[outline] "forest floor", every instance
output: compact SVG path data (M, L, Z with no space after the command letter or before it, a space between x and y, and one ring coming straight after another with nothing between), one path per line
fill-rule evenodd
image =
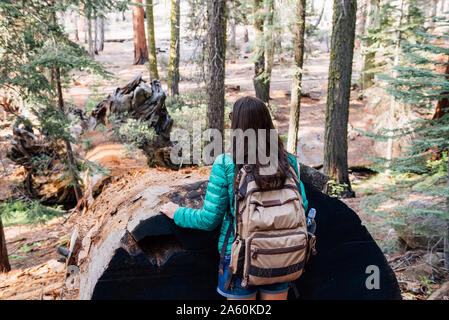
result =
M4 227L12 270L7 274L0 275L0 299L59 299L64 277L64 264L56 261L59 257L56 252L57 246L66 246L72 227L70 220L65 223L65 217L58 217L43 224L27 225L12 225ZM324 126L329 54L324 51L306 59L303 90L311 96L302 99L298 158L303 163L313 166L321 166L323 156ZM105 42L105 50L95 59L103 64L114 77L106 80L80 73L73 74L74 86L65 91L65 99L82 108L91 108L96 101L105 97L117 87L126 83L141 71L148 81L148 72L145 66L136 66L132 64L133 54L133 41ZM405 252L387 256L397 268L395 270L402 289L404 299L426 299L429 293L440 287L429 280L435 272L434 268L424 268L429 264L424 261L426 252L414 251L413 255ZM354 129L369 130L373 120L367 100L358 100L358 91L352 91L349 120L348 158L350 167L358 167L368 165L367 155L380 155L373 139L360 134ZM253 64L250 53L246 53L248 45L242 42L242 30L238 30L237 41L242 49L229 59L226 66L226 100L231 103L240 97L254 94L252 82ZM276 58L271 84L271 104L274 108L277 127L280 133L286 135L288 128L291 77L290 72L291 58L281 55ZM7 198L21 176L19 168L6 157L10 127L0 126L0 201ZM113 144L105 144L97 157L109 160L110 167L122 168L113 174L117 175L134 170L155 170L146 168L145 161L137 161L125 167L117 146ZM195 65L186 63L189 57L185 57L182 63L180 88L181 94L193 90L201 90L198 86L198 70ZM160 77L165 85L169 34L165 31L160 32L158 43L160 63ZM359 214L364 224L379 222L379 218L370 216L360 209L363 196L343 201ZM368 178L355 173L351 175L355 189L363 187ZM109 30L105 37L130 39L129 34ZM181 46L181 51L192 54L193 48L184 42ZM373 235L378 241L385 238L385 229ZM357 71L353 75L357 79Z

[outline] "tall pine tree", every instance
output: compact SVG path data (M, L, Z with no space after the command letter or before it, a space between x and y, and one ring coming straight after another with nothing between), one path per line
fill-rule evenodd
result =
M407 146L403 148L401 156L397 158L384 160L385 168L394 173L415 173L414 177L398 182L417 193L433 196L436 201L433 207L424 210L420 209L407 208L404 214L425 216L431 215L443 222L445 227L436 229L426 225L417 225L409 226L416 232L433 236L438 235L444 239L445 260L446 268L449 268L449 179L448 162L449 140L449 112L447 104L440 104L449 98L449 79L446 71L449 64L449 50L447 46L449 39L449 25L447 21L439 24L441 29L434 34L417 31L422 40L418 42L403 42L401 54L405 62L395 68L396 72L394 76L384 75L380 77L388 84L387 91L397 102L403 104L415 114L416 118L408 122L406 126L394 130L388 134L390 138L392 133L396 138L407 136L411 139ZM434 117L436 106L440 106L443 113L438 117Z

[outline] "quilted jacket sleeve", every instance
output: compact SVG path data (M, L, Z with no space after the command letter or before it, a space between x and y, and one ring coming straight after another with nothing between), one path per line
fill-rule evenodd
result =
M179 226L186 228L201 229L211 231L215 229L223 220L224 215L228 209L229 205L228 193L227 189L228 185L226 175L226 166L223 154L216 158L213 164L202 209L195 209L184 207L179 207L176 211L174 217L174 222Z

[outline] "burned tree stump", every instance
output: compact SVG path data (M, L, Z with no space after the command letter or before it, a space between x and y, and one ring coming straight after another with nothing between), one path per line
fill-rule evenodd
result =
M126 85L118 88L92 110L91 114L88 118L80 116L82 127L92 131L100 124L107 125L109 115L115 114L122 118L121 121L131 118L147 123L149 127L153 127L156 133L155 138L150 141L146 141L141 148L148 158L149 162L156 166L160 166L176 168L171 162L169 157L172 144L170 140L170 132L173 125L173 120L170 116L165 106L166 93L163 90L159 80L153 79L150 87L142 77L142 73L140 73ZM116 125L121 126L120 121Z
M167 140L170 138L170 132L173 122L165 107L165 102L166 94L163 90L159 80L153 79L150 87L142 78L142 73L140 73L126 85L118 88L104 100L97 104L90 115L95 121L90 120L89 126L92 130L99 124L106 124L108 115L112 113L118 114L123 113L128 113L129 117L148 122L150 126L155 128L156 133Z
M217 244L218 230L210 232L180 228L159 212L160 205L170 200L181 205L200 208L206 191L207 181L184 180L176 178L178 173L167 172L155 174L152 170L135 179L131 178L121 179L119 183L111 185L97 198L87 214L78 218L82 232L79 251L74 254L76 263L80 269L79 280L79 298L84 299L223 299L216 293L219 257ZM296 283L302 299L400 299L400 291L394 274L381 251L356 214L342 202L322 193L309 184L305 183L309 206L317 209L317 255L312 257L303 275ZM368 289L365 283L368 276L366 270L369 265L378 266L380 289ZM296 299L295 293L290 292L288 298Z

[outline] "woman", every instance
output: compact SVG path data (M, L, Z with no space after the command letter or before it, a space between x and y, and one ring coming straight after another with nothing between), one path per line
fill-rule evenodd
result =
M233 142L233 156L226 154L219 155L213 164L205 198L203 208L199 209L180 207L173 203L167 203L160 208L161 212L173 219L178 226L189 228L208 230L214 230L221 222L221 228L218 246L220 252L223 245L224 240L230 221L226 213L229 209L234 217L234 189L237 184L235 180L242 164L237 165L236 144ZM233 289L223 289L229 272L230 255L233 236L231 235L227 244L223 273L219 273L217 292L230 300L255 300L259 291L261 300L286 300L290 283L286 282L260 286L249 286L245 289L241 285L241 279L237 278ZM262 101L253 97L245 97L237 100L230 115L232 130L240 129L244 132L249 129L257 130L262 129L269 130L274 128L269 111ZM299 177L298 167L295 157L284 150L283 144L278 136L277 172L272 175L265 175L259 174L260 163L255 156L256 164L252 164L256 182L258 186L266 187L283 185L289 170L289 166L292 166ZM246 141L243 148L245 165L250 158L248 154L248 145ZM301 192L305 207L307 211L307 202L302 182L300 182ZM270 135L266 134L266 150L270 150Z

